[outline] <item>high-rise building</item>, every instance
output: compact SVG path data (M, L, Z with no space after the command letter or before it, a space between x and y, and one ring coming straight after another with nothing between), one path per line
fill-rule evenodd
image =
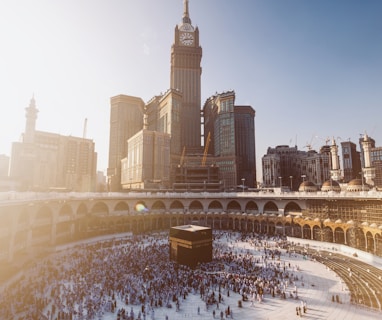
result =
M208 99L203 108L204 122L204 147L201 142L201 76L202 70L201 65L202 49L199 43L199 29L192 25L189 13L189 0L184 0L182 21L175 27L174 42L171 49L170 89L163 94L155 96L146 104L139 98L120 95L111 99L110 141L108 177L111 191L133 188L146 188L148 180L159 181L163 185L196 190L217 190L234 188L244 180L247 186L256 186L256 172L254 122L255 111L249 106L235 106L235 93L231 91L218 94ZM149 148L157 148L156 138L150 140L151 136L160 137L148 131L169 135L170 180L165 173L164 179L152 178L156 175L143 172L142 170L151 170L144 162L143 157L136 157L142 150L149 155ZM163 162L163 172L167 172L168 162ZM142 132L143 112L145 116L145 128ZM156 172L162 171L156 167Z
M257 186L256 178L255 141L255 126L254 122L255 112L251 106L235 106L235 91L227 91L213 96L207 99L203 107L204 131L205 144L209 146L208 151L213 157L213 163L219 167L220 171L220 179L223 181L225 189L231 189L243 184L247 187L253 188Z
M236 155L235 117L234 109L235 97L235 91L228 91L223 93L212 96L205 103L203 109L204 122L205 144L209 146L208 152L213 155L215 164L220 168L220 178L224 183L225 189L236 187L238 179ZM206 139L212 139L209 141Z
M128 140L128 157L121 160L121 184L123 189L148 189L162 187L168 187L170 180L170 135L167 133L155 131L151 131L144 128Z
M235 105L234 109L235 127L235 141L237 161L237 184L242 183L240 179L244 179L245 185L251 188L257 187L256 166L255 137L255 124L254 120L255 116L255 110L250 106L239 106Z
M201 120L200 114L201 104L201 76L202 70L201 65L202 49L199 43L199 28L193 26L189 14L188 0L184 0L184 5L182 22L175 27L175 34L174 43L171 49L171 61L170 88L178 90L182 93L183 98L182 105L182 109L180 114L181 130L181 142L182 148L186 146L186 151L201 146L201 128L200 124Z
M117 191L121 189L121 160L127 156L127 141L139 131L143 129L143 116L145 105L142 99L137 97L124 95L117 95L110 99L111 106L110 117L109 155L107 174L108 178L108 185L109 191Z
M1 154L0 157L0 178L8 177L9 173L9 168L10 158L7 156L3 154Z
M84 137L63 136L55 133L37 131L35 127L38 113L34 98L32 98L29 106L26 110L26 126L22 141L13 143L10 168L10 177L19 183L20 189L25 190L40 190L44 191L51 190L95 191L96 185L96 177L97 155L95 151L95 145L93 141Z
M262 166L264 187L288 187L293 190L297 190L299 185L304 181L310 182L318 186L322 186L322 184L330 178L330 154L327 148L321 148L319 153L314 150L304 151L297 150L297 146L293 147L282 145L275 148L268 148L267 153L262 159Z
M128 139L125 158L121 159L122 163L121 176L121 182L122 189L140 189L169 187L174 179L176 168L179 162L181 151L181 127L180 118L182 102L182 96L179 90L170 89L162 95L152 98L144 108L144 116L138 115L139 119L144 118L143 129Z
M343 182L347 183L348 182L353 179L360 178L361 166L361 161L360 152L356 150L356 144L350 141L341 142L342 155L343 169Z
M375 175L374 184L377 188L381 189L382 187L382 147L375 147L371 149L371 162L373 166L375 169Z

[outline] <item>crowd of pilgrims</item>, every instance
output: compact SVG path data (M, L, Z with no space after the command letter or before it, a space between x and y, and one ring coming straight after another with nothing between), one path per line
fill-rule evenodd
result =
M283 262L280 256L288 253L287 243L282 239L269 239L264 236L252 234L245 235L236 233L218 231L214 233L212 262L200 264L194 269L169 261L169 247L168 234L157 234L133 236L129 238L111 240L90 244L85 244L64 250L34 264L21 278L10 285L1 292L0 299L1 319L55 319L59 320L88 319L101 319L105 313L113 313L116 320L129 319L154 319L156 308L175 308L179 310L189 294L200 295L201 302L212 311L215 306L223 302L225 297L236 294L241 301L261 301L265 294L285 298L297 294L297 288L294 283L298 278L298 266ZM228 316L233 309L228 306L224 315ZM244 242L246 246L237 244Z

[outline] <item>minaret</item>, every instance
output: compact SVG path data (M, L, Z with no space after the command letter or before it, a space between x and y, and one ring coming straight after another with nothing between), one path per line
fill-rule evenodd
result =
M331 158L331 168L330 172L331 176L331 179L335 181L339 181L341 178L341 172L339 164L338 147L336 143L334 137L332 140L332 145L330 146Z
M181 129L180 138L180 151L186 146L186 150L195 150L195 148L200 148L201 144L201 76L202 70L201 65L202 49L199 43L199 28L192 25L189 13L189 0L183 0L183 14L181 22L175 26L175 33L174 42L171 48L171 60L170 83L170 89L178 90L182 95L182 101L179 107L179 125Z
M376 175L374 166L373 168L371 162L371 148L372 146L371 141L367 134L365 133L362 143L363 152L364 158L364 168L362 168L362 173L366 183L370 185L374 186L374 180Z
M35 99L34 98L34 94L32 98L30 101L29 107L25 108L26 112L26 123L23 142L26 143L32 143L34 142L34 138L36 122L38 110L36 107Z

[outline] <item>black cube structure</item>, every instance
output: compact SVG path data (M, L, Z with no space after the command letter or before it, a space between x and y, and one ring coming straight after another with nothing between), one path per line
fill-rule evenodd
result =
M170 232L170 259L180 264L189 266L193 268L200 262L210 262L212 259L212 228L194 225L183 225L181 226L171 227Z

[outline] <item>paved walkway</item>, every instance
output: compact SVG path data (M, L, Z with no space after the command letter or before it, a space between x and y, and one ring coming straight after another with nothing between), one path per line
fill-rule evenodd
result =
M296 313L296 307L301 306L301 300L305 301L307 305L307 311L301 318L308 319L318 319L327 320L331 319L340 320L345 320L382 319L382 312L375 311L351 304L350 303L350 295L346 286L334 272L318 262L306 260L300 255L290 257L284 254L280 260L299 266L298 277L303 280L297 281L297 287L299 299L289 298L285 299L281 299L277 297L273 298L269 295L265 295L264 301L260 303L256 301L253 306L251 301L244 301L241 308L238 307L238 300L240 300L240 295L231 293L229 298L223 292L224 303L219 305L219 310L211 307L207 311L204 305L202 305L198 295L189 295L186 301L182 304L179 312L171 311L167 309L156 310L155 319L165 319L166 313L169 320L178 319L213 319L212 313L215 309L215 319L220 319L220 312L229 306L233 312L233 319L248 320L258 319L271 320L283 320L300 318ZM337 295L340 302L333 302L332 299L336 300ZM246 246L245 242L237 246ZM198 314L198 307L200 307L200 314ZM104 319L116 319L112 317ZM290 287L288 291L293 290Z
M301 306L301 301L305 301L307 305L307 312L303 314L301 318L312 319L360 320L365 319L382 319L382 311L375 311L351 304L349 291L344 283L334 272L318 262L307 260L298 254L290 256L285 253L281 256L281 261L296 267L296 274L299 279L296 284L299 299L290 298L288 294L295 289L289 285L286 300L278 297L272 298L268 293L262 302L257 302L246 301L242 302L242 307L237 306L242 297L238 294L231 292L228 298L226 292L222 292L224 301L219 306L219 310L215 305L207 310L197 294L189 294L185 300L181 300L180 310L161 308L155 309L154 319L161 319L165 320L167 315L169 320L180 319L213 319L213 310L215 310L215 319L220 319L220 312L225 310L229 306L233 313L233 319L247 320L260 319L283 320L299 318L296 314L296 307ZM262 253L250 247L248 242L232 242L232 250L253 250L252 254L257 255ZM104 313L102 320L117 320L116 314ZM131 306L125 306L119 301L117 309L123 307L129 311ZM136 315L140 306L133 306ZM61 246L58 250L63 250L67 246ZM147 316L146 320L152 320L151 316ZM115 238L118 236L112 235L108 238Z

